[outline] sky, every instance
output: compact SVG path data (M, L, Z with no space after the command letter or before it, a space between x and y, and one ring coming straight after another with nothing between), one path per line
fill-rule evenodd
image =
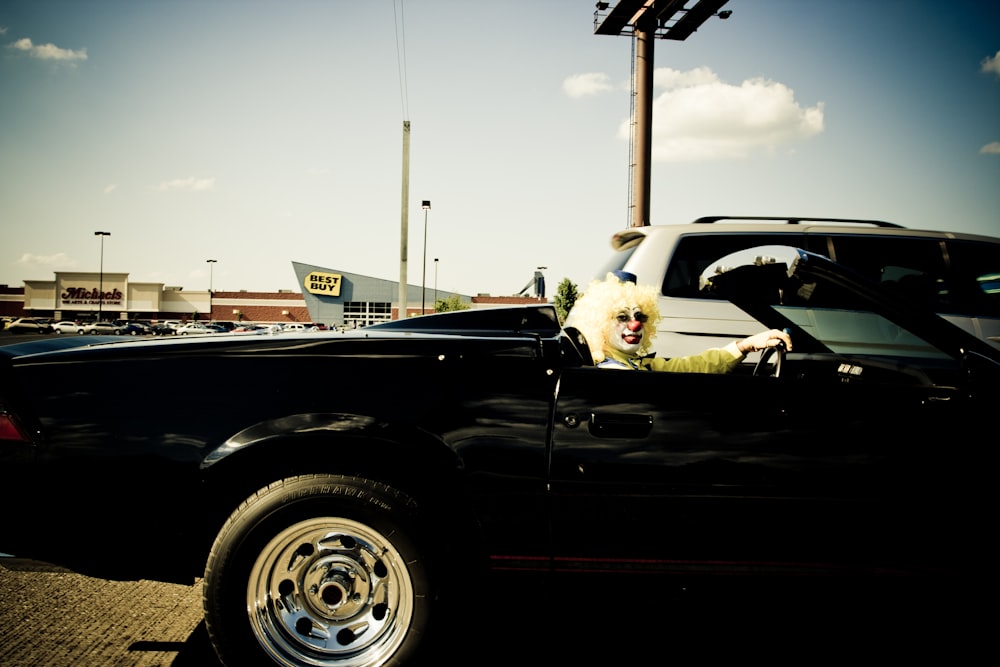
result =
M364 0L3 0L0 4L0 283L16 287L64 271L123 272L134 282L155 282L191 290L299 291L292 261L397 281L405 274L408 283L468 295L516 295L542 266L550 299L565 278L583 288L609 258L611 234L628 226L632 38L594 34L594 2L581 0ZM705 215L765 215L881 219L910 227L1000 236L1000 0L729 0L730 19L712 18L685 41L655 40L651 224L683 224Z

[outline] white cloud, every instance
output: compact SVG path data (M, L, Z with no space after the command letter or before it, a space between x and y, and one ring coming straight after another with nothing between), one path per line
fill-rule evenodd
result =
M703 67L683 72L664 67L654 71L654 89L667 89L653 98L652 160L673 162L723 160L746 158L756 150L772 151L819 134L824 130L824 106L822 102L812 107L804 108L795 101L793 90L780 83L760 78L751 79L736 85L725 83L709 69ZM620 136L629 137L629 125L627 121L620 127Z
M612 90L615 88L610 82L608 75L603 73L586 73L569 76L565 79L562 85L563 90L569 97L576 98L595 95Z
M103 190L104 194L109 194L113 192L113 191L117 189L117 184L108 184Z
M74 268L78 265L77 261L72 259L65 253L60 252L52 255L38 255L30 253L24 253L16 262L18 265L30 268L36 267L43 268L50 270Z
M180 189L195 191L205 191L214 189L215 178L205 178L197 179L193 177L179 179L175 179L168 181L161 182L156 188L161 191L174 190Z
M1000 76L1000 50L993 56L984 58L981 62L981 71L984 73L992 73Z
M32 57L44 60L58 61L73 64L77 61L87 60L87 54L86 49L78 50L66 49L58 47L51 43L35 45L30 38L22 38L8 45L11 48L28 53Z
M654 69L653 83L654 88L671 89L714 85L721 83L719 78L709 67L700 67L687 71L680 71L669 68L660 68Z
M995 141L990 143L989 143L980 148L979 153L982 154L1000 154L1000 141Z

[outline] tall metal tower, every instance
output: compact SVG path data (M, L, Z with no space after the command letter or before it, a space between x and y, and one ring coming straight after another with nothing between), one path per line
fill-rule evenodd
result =
M594 33L600 35L630 35L633 39L633 51L630 161L629 192L630 227L650 225L650 204L652 128L652 96L654 52L653 39L685 40L713 15L726 20L733 12L720 10L729 0L621 0L613 7L607 2L597 2L594 17Z

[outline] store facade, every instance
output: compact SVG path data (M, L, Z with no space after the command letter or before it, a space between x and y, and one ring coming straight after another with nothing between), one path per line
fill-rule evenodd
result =
M144 320L168 318L208 320L211 310L208 292L184 292L182 288L166 286L161 283L131 282L127 273L56 272L54 281L25 280L24 307L26 316L49 317L55 320Z
M380 322L399 319L399 282L339 270L296 262L291 262L307 308L314 321L323 322L329 325L349 329L372 325ZM408 283L406 317L433 312L437 300L457 297L463 303L473 305L473 297Z
M301 292L282 290L275 292L225 291L192 291L157 283L130 281L128 273L56 272L54 280L25 280L23 289L0 286L0 316L13 317L25 316L77 321L106 320L139 320L224 321L282 323L288 322L323 323L331 327L355 328L397 318L399 311L397 282L330 268L291 262ZM406 316L433 312L436 300L457 296L461 302L472 305L475 298L417 285L408 285Z
M130 281L128 273L56 272L54 281L25 280L23 289L0 285L0 317L48 317L54 321L130 320L149 321L175 320L186 321L224 321L274 323L322 323L331 328L357 328L400 318L399 282L293 261L292 266L300 292L281 290L274 292L224 291L192 291L157 283ZM433 286L407 284L406 317L433 312L438 300L454 299L473 308L547 302L543 297L493 297L482 295L474 297L437 289Z

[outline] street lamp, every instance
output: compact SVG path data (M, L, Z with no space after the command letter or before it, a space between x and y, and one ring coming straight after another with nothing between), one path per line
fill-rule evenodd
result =
M434 262L435 273L434 284L434 310L436 313L437 295L437 289L438 267L438 263L439 259L435 257Z
M218 261L214 259L209 259L205 261L209 264L210 270L209 301L209 317L210 321L214 321L214 315L212 303L213 291L214 264Z
M422 289L422 305L421 314L425 314L425 296L426 274L426 260L427 238L427 220L428 212L431 208L431 204L430 200L422 200L422 208L424 211L424 231L423 254L423 266Z
M214 264L218 261L214 259L209 259L205 261L210 264L210 284L209 288L210 298L211 300L211 295L213 292L213 276Z
M101 237L100 246L100 262L99 285L99 305L97 321L102 321L103 294L103 256L104 236L111 236L110 232L99 231L95 231L93 235Z

